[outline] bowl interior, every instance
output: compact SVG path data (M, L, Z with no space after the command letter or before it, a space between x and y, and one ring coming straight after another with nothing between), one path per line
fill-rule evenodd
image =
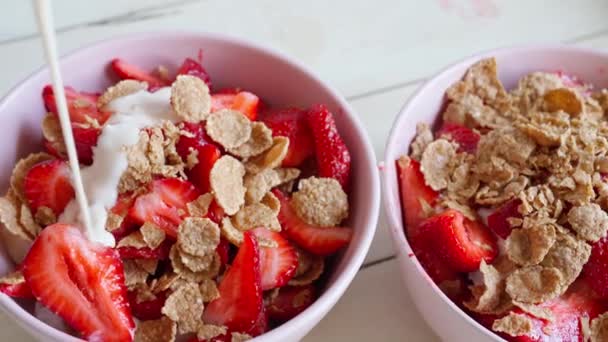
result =
M61 66L64 83L79 90L99 93L116 80L109 71L108 64L111 59L118 57L150 71L161 64L174 72L186 57L196 58L202 52L203 65L210 74L215 89L226 87L239 87L252 91L273 106L288 106L307 107L316 103L324 103L333 111L340 131L352 154L353 178L367 180L353 186L351 197L351 211L350 224L354 229L353 241L345 251L338 256L322 296L318 301L323 302L327 294L333 303L337 298L329 296L337 285L339 295L351 280L361 263L373 236L377 216L379 197L379 184L374 155L367 137L352 111L344 100L301 66L272 51L251 45L243 41L216 35L179 32L181 33L166 33L142 34L102 42L80 50L61 59ZM3 123L5 133L0 136L0 160L0 188L6 190L14 163L29 152L42 150L41 119L45 113L40 94L43 86L51 81L47 70L41 70L13 89L0 104L0 118ZM5 254L0 254L0 275L6 272L13 266ZM10 311L15 309L11 301L4 296L0 296L0 303Z
M400 254L407 255L412 251L405 237L395 162L397 158L408 153L410 144L415 136L417 123L424 122L431 125L435 123L445 102L444 93L449 86L461 79L468 68L474 63L484 58L495 57L497 61L499 77L507 90L514 88L521 77L533 71L562 72L576 77L599 88L608 86L608 55L597 51L565 46L552 46L548 47L525 47L495 50L476 55L453 65L442 71L421 87L402 109L393 126L385 151L385 167L383 171L383 198L392 236ZM414 263L419 272L405 275L409 277L417 277L426 276L425 271L415 258L399 258ZM467 315L450 302L437 286L433 285L435 292L463 315ZM477 323L471 320L471 322L481 328Z

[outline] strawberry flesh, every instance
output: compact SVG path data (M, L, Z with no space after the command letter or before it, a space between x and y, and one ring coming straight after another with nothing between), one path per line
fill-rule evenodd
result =
M522 201L518 199L513 199L495 210L493 213L488 216L488 227L497 235L503 239L506 239L511 233L513 229L509 222L508 218L520 218L523 216L519 213L518 208Z
M270 299L266 307L269 317L273 320L280 322L284 322L291 319L299 314L311 305L317 297L317 290L313 284L302 286L287 286L280 288L278 294Z
M250 231L259 239L263 239L269 241L274 241L278 247L260 247L260 258L261 286L264 291L283 286L294 276L298 265L298 256L296 251L289 241L283 237L280 233L272 232L265 228L260 227Z
M177 228L183 219L187 214L187 204L197 198L201 194L190 182L174 178L168 178L152 181L150 192L139 196L130 210L129 215L134 221L140 224L147 222L153 223L165 231L166 234L173 238L177 237Z
M179 69L177 73L179 75L187 75L194 76L199 78L207 84L210 89L211 87L211 80L208 74L201 64L194 60L190 58L186 58Z
M608 299L608 237L605 237L592 244L592 251L588 262L584 265L582 273L589 285L598 296L604 299Z
M324 105L315 105L307 112L307 121L312 131L318 168L320 177L326 177L335 178L342 186L346 191L349 187L351 168L351 158L349 150L338 132L333 115Z
M96 128L92 128L72 127L76 150L79 162L85 165L89 165L93 163L93 149L97 144L98 139L101 133L101 130Z
M420 166L419 162L408 157L401 157L396 163L400 189L402 209L406 231L408 237L416 233L419 225L426 217L423 207L423 201L431 209L435 204L440 194L436 192L425 183L424 176L420 170Z
M122 263L115 250L89 241L78 228L64 224L54 224L44 229L34 242L23 263L23 274L34 295L38 301L60 317L86 339L101 341L132 341L134 324L129 307Z
M250 333L258 333L260 316L263 312L263 303L260 272L260 255L257 240L251 232L245 232L243 241L231 266L225 274L218 287L221 296L207 305L203 314L203 321L210 324L223 325L233 332Z
M163 260L168 258L172 244L172 243L167 240L162 243L161 245L154 249L147 247L138 248L130 246L124 246L116 248L122 260L123 259L148 259Z
M190 123L184 123L183 129L191 133L193 137L181 136L176 145L176 150L184 162L187 162L189 154L196 150L196 158L198 162L190 169L185 170L189 181L193 183L201 193L206 193L210 191L209 175L214 164L221 156L221 151L211 140L207 135L202 125Z
M272 191L281 203L281 207L278 217L281 225L288 238L299 246L311 253L322 256L326 256L336 252L345 246L350 242L353 233L352 229L345 227L324 227L309 225L298 217L291 207L289 200L280 190L276 189Z
M111 61L111 68L116 74L119 78L124 79L131 79L146 82L151 89L156 89L170 84L168 82L145 71L136 66L129 64L121 59L116 58Z
M97 106L98 94L92 94L83 92L79 92L70 87L64 87L64 91L66 98L69 115L72 123L83 124L90 124L90 119L95 119L101 126L105 123L112 113L108 112L100 111ZM51 85L46 85L43 89L42 95L45 108L48 112L58 115L58 111L55 96Z
M467 219L459 212L453 209L449 209L442 213L431 217L422 222L419 227L420 234L424 234L427 236L434 236L435 252L453 269L460 272L472 272L478 270L482 260L489 264L496 257L498 250L495 237L487 228L478 222Z
M480 135L471 129L467 127L460 125L452 123L446 122L436 134L437 138L441 137L453 141L457 143L459 147L459 152L475 153L478 144L480 139Z
M239 91L234 94L224 92L222 93L216 93L211 96L212 103L211 112L215 112L222 109L229 109L238 111L242 113L252 121L256 120L260 105L260 99L253 93L245 91Z
M67 205L74 197L74 192L70 178L70 170L68 165L65 161L59 160L49 160L38 163L29 170L25 176L24 181L24 191L29 207L34 213L41 207L48 207L57 215L61 214Z
M306 111L295 108L288 108L265 112L260 118L272 131L273 136L284 136L289 138L289 142L288 151L282 163L282 167L298 167L306 160L313 155L314 147L314 143L311 130L306 121Z
M34 298L30 288L26 282L22 282L15 284L10 284L4 283L0 284L0 292L5 294L11 297L16 298L30 299ZM17 266L17 270L22 270L22 265Z
M163 316L161 310L165 303L166 297L166 292L163 292L156 294L156 298L148 301L138 302L137 297L137 291L128 291L128 298L133 316L140 320L154 320L159 319Z

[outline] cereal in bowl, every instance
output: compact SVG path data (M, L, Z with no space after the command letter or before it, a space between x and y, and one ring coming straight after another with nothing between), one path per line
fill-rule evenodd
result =
M439 128L434 132L424 123L419 124L409 154L396 161L397 165L406 235L417 259L436 284L469 315L500 336L511 341L587 340L601 341L608 296L608 177L608 146L607 93L559 72L534 72L521 78L514 89L506 90L498 78L496 60L489 58L473 64L463 78L446 90L447 103L441 115Z
M236 88L215 91L204 68L196 60L186 59L174 78L165 67L162 73L148 73L116 58L110 66L121 80L100 94L85 93L66 87L67 102L93 226L84 230L77 207L52 88L45 87L42 94L47 114L43 117L44 152L32 154L17 162L6 195L0 198L0 218L3 237L17 266L14 272L0 277L0 291L8 296L37 301L65 321L77 336L87 340L146 341L174 341L177 337L203 341L242 341L258 336L299 314L315 301L327 268L324 260L347 247L353 230L345 225L349 214L350 154L336 127L332 113L322 104L307 109L267 107L255 94Z

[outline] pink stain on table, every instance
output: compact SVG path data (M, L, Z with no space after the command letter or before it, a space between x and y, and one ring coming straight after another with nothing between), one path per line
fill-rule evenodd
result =
M494 0L437 0L442 10L447 11L453 11L462 18L467 19L472 17L489 18L494 18L499 16L499 9Z

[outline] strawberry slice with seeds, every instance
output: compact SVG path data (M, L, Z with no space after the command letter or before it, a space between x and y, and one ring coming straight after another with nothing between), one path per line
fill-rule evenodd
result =
M101 129L94 128L72 127L73 134L78 158L80 163L86 165L92 164L93 160L93 149L97 144L98 138L101 133Z
M133 316L140 320L153 320L160 319L162 316L161 310L165 303L166 297L166 292L161 292L156 294L156 298L148 301L138 302L137 297L137 291L128 291L128 298L130 306Z
M299 246L311 253L322 256L326 256L335 253L349 243L353 234L352 229L345 227L323 227L310 225L299 218L292 208L288 198L280 190L276 189L272 191L281 203L280 211L278 217L282 227L288 238Z
M332 113L323 105L315 105L307 112L307 120L312 132L314 143L319 174L320 177L328 177L335 178L342 186L346 190L349 186L351 167L351 157L347 147L339 133Z
M472 272L478 270L482 260L489 264L491 263L498 253L495 236L490 232L488 228L477 222L467 219L460 212L450 209L442 213L431 217L422 222L419 227L420 234L424 234L433 235L436 253L449 265L455 270L461 272Z
M311 305L317 299L317 288L312 284L304 286L287 286L280 288L278 294L270 299L266 307L269 317L273 320L280 322L284 322L291 319L299 314Z
M415 234L419 224L427 217L423 207L432 208L435 204L439 195L425 183L424 176L420 170L420 166L419 162L408 157L401 157L396 163L401 196L401 201L404 220L406 227L406 232L409 236Z
M215 145L211 141L201 124L188 123L184 123L183 129L188 132L192 133L193 137L181 136L176 145L176 150L184 162L187 162L189 155L195 150L197 163L191 168L185 171L189 181L193 183L201 193L206 193L211 190L209 181L210 172L214 164L221 156L221 150Z
M33 244L23 263L23 274L34 295L39 302L58 315L86 339L101 341L132 341L134 324L129 307L122 263L115 250L89 241L78 228L64 224L54 224L44 229Z
M186 58L179 69L177 75L187 75L194 76L199 78L207 84L210 89L211 87L211 80L208 74L204 68L196 61L190 58Z
M211 110L213 112L223 109L230 109L238 111L242 113L252 121L256 120L260 104L260 98L251 92L239 91L233 94L228 92L216 93L211 96L212 103Z
M259 118L272 130L273 136L284 136L289 138L288 152L282 163L282 167L299 167L305 160L313 155L314 147L314 143L311 130L306 120L306 111L295 108L288 108L266 112Z
M112 114L109 112L100 111L97 106L98 94L79 92L70 87L64 87L68 110L70 117L72 123L83 124L89 124L91 119L96 120L102 126ZM51 85L46 85L43 89L42 95L44 104L47 111L57 115L58 113L55 96Z
M218 288L221 296L207 305L203 314L203 321L207 323L226 326L230 331L246 333L258 333L260 317L263 313L263 303L260 270L260 254L257 241L254 235L249 231L244 233L244 240L231 266L225 274Z
M460 125L452 123L446 122L436 134L438 138L442 137L457 143L459 147L459 152L475 153L478 144L480 139L480 135L471 129L467 127Z
M41 207L48 207L57 215L61 214L67 205L74 197L74 191L71 182L71 174L69 166L65 161L59 160L48 160L37 164L30 169L26 174L24 180L24 193L31 211L35 212Z
M129 64L122 59L116 58L111 61L111 67L118 77L122 79L131 79L140 81L147 82L150 89L154 89L170 85L168 84L170 83L145 71L136 66Z
M456 280L460 277L460 273L453 269L437 252L437 239L433 230L422 230L416 229L414 230L408 230L408 240L415 256L427 273L436 284L440 284L445 281L451 281Z
M130 210L129 215L134 221L140 224L147 222L153 223L165 231L166 234L172 237L177 237L177 228L187 213L187 204L197 198L200 194L193 184L187 181L175 178L167 178L153 181L150 187L150 192L139 196Z
M513 229L509 222L508 218L522 218L522 215L519 213L518 208L521 204L521 200L517 199L513 199L495 210L493 213L488 216L488 227L502 239L506 239L511 233Z
M297 253L293 246L280 233L272 232L265 228L257 228L251 231L257 238L275 242L278 247L260 247L260 260L261 280L262 288L264 291L283 286L295 275L298 263L298 258Z

